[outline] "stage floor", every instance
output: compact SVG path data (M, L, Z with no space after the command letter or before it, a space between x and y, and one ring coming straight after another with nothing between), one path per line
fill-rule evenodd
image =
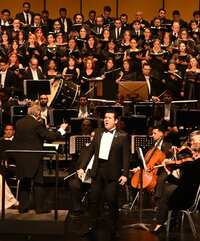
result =
M99 225L96 233L89 238L82 238L81 233L86 229L88 222L88 214L86 211L84 216L79 219L71 219L69 215L67 216L66 231L65 235L38 235L16 234L0 234L0 241L21 241L25 240L38 241L88 241L86 240L95 241L110 241L110 235L108 227L109 225L108 219L108 215L107 211L105 211L99 222ZM127 214L125 210L120 210L120 226L119 231L120 237L120 241L162 241L166 240L173 241L189 241L194 240L187 218L185 217L183 233L177 232L170 233L169 239L167 239L165 232L155 235L147 231L140 230L132 228L124 228L123 225L129 225L134 223L138 223L139 219L139 212L136 210L131 213ZM143 211L143 222L152 225L151 229L154 224L153 219L153 215L152 211ZM197 240L200 240L200 216L198 210L193 216L194 223L197 230ZM46 214L44 215L35 215L40 217L46 219L53 214ZM23 216L20 217L23 218Z

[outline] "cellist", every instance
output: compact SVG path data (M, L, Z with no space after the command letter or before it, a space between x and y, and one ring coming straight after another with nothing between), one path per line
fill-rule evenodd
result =
M169 151L172 145L171 143L167 142L163 139L165 130L163 126L159 125L153 127L153 133L152 135L156 146L157 141L160 140L161 137L162 139L160 143L157 148L163 152L165 153L167 159L172 157L172 155ZM158 176L157 181L156 189L155 194L156 205L153 210L156 212L158 203L162 195L164 187L165 181L165 180L167 177L168 176L166 171L165 171L164 167L160 167L157 173ZM141 168L139 167L138 167L131 170L135 173ZM152 145L150 149L154 148L153 147Z
M186 209L190 207L194 201L195 196L200 183L199 172L200 174L200 130L191 133L190 138L191 147L190 148L192 155L194 161L183 162L182 168L182 174L180 179L176 179L171 173L165 166L165 169L168 175L166 184L164 192L160 201L158 205L157 219L157 223L153 231L154 233L158 233L166 228L165 227L164 224L167 218L167 214L168 210L177 210ZM173 224L177 224L175 218Z

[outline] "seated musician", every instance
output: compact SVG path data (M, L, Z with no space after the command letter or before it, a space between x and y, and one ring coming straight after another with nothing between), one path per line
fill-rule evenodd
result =
M165 154L167 158L170 158L172 156L168 149L170 149L172 145L164 140L163 141L165 129L164 130L163 126L159 125L160 126L154 126L153 129L153 135L152 133L153 138L156 143L155 144L161 139L162 139L158 146L156 147L160 150ZM157 175L158 175L155 194L156 205L154 209L155 213L157 210L157 206L162 195L166 178L167 178L167 173L163 167L160 167L158 170ZM139 167L135 168L133 170L134 174L135 173L141 168ZM152 149L151 147L150 149Z
M79 102L78 106L76 106L73 108L78 110L78 118L86 118L90 116L90 108L89 106L87 97L84 95L82 95L81 97L80 95Z
M172 176L170 171L166 167L164 160L164 167L168 175L167 179L168 183L166 185L165 190L160 201L158 205L157 224L153 231L154 233L158 233L165 229L164 224L167 218L167 214L168 210L178 210L185 209L189 208L193 204L197 190L200 184L199 174L200 170L200 130L191 133L190 138L191 145L190 149L192 154L193 161L186 162L182 161L181 170L182 168L182 174L179 180ZM174 220L173 227L176 223Z
M76 176L69 180L69 187L71 195L72 201L73 211L70 215L71 218L78 218L83 215L82 206L82 200L83 194L86 190L87 191L89 184L83 182ZM84 156L83 152L84 153L86 153L90 147L89 145L88 145L81 150L81 154L76 164L76 170L78 170L81 162L83 160L80 158ZM92 142L95 132L91 132L91 140Z

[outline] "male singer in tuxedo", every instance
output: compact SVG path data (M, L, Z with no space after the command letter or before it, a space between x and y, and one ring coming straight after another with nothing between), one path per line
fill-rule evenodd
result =
M23 213L27 212L30 207L29 191L31 184L31 180L33 180L35 199L35 206L37 214L46 213L47 211L44 206L44 199L43 178L41 158L41 154L33 153L26 153L22 154L14 154L14 158L16 161L16 177L20 180L19 193L19 213ZM16 126L16 134L13 140L12 144L12 148L18 150L43 150L43 140L53 141L61 137L61 135L64 135L67 124L62 124L57 132L48 131L40 121L41 107L37 104L32 104L28 109L28 116L25 117L17 121Z
M105 189L106 198L109 208L110 223L111 233L111 239L115 241L118 237L117 231L119 215L117 199L119 185L124 185L127 181L128 174L129 170L130 154L130 148L129 137L127 133L121 130L115 129L118 122L117 113L113 110L109 110L105 112L104 123L104 129L98 129L95 133L94 139L92 141L90 150L84 155L83 160L78 171L78 175L81 180L84 175L84 171L93 154L94 156L94 161L91 172L92 181L91 186L91 200L90 204L91 224L90 228L81 236L88 236L96 230L98 217L99 208L99 204L103 192Z

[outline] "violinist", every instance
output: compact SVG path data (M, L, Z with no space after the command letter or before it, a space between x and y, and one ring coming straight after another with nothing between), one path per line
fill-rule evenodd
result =
M156 143L155 144L162 138L162 139L158 146L156 147L160 150L166 155L166 158L170 158L172 155L169 151L169 150L172 145L164 140L163 141L165 129L161 126L154 126L153 129L153 135L152 133L153 138ZM155 194L156 205L154 209L155 213L156 212L159 201L162 196L163 191L165 183L165 181L167 177L167 173L163 167L162 167L158 169L157 175L158 175ZM138 167L136 168L134 168L133 171L135 174L140 168ZM153 148L152 146L151 149Z
M164 185L166 185L161 199L158 205L157 224L153 231L154 233L158 233L165 229L164 224L167 218L167 214L168 210L172 210L176 211L177 210L186 209L190 207L194 201L195 196L200 183L199 175L200 171L200 130L191 133L190 138L191 147L190 148L193 161L182 161L182 166L180 167L182 171L182 175L181 175L180 179L175 178L167 168L165 164L168 161L164 161L163 164L168 176L166 180L169 182ZM176 225L176 221L174 218L174 222L170 223L174 226Z

